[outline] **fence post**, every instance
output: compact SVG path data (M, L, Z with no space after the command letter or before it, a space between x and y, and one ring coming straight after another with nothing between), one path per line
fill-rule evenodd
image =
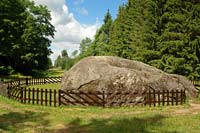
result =
M30 105L30 101L31 97L30 99L31 95L31 90L32 89L28 88L28 102Z
M26 100L27 96L26 97L27 90L26 92L27 88L25 86L24 91L24 96L23 94L24 98L24 103L26 103L26 102L27 98Z
M50 88L49 93L49 104L51 107L52 103L52 90Z
M41 102L40 100L42 106L43 104L43 89L41 89Z
M59 88L58 93L58 101L60 107L61 104L61 90Z
M178 105L178 101L179 99L178 94L178 90L176 90L176 105Z
M26 76L26 85L28 85L28 78Z
M164 107L165 103L165 90L163 90L162 93L162 104Z
M154 89L153 91L153 100L154 104L153 102L154 108L156 105L156 95L155 97L156 93Z
M23 87L20 87L20 98L22 104L23 102Z
M147 102L147 92L145 90L144 97L145 95L144 100L144 106L146 106Z
M184 90L184 103L186 103L186 90Z
M39 104L39 88L37 88L36 91L36 104Z
M47 94L48 92L46 88L45 90L45 105L46 107L48 103L48 99Z
M58 91L54 90L54 107L56 107L56 103L57 101L56 96L57 92Z
M169 106L169 90L167 90L167 106Z
M172 90L171 93L172 97L171 95L172 99L171 102L173 106L174 104L174 90Z
M35 88L32 88L32 104L36 103L35 102Z
M152 98L151 97L151 90L149 90L149 106L151 107Z
M160 98L160 90L158 90L158 106L160 106L160 101L161 103Z
M103 108L105 108L106 101L105 100L105 91L104 89L102 93L103 103Z
M181 106L183 103L183 92L182 88L180 94L180 98L181 102L180 100L181 104L180 102Z

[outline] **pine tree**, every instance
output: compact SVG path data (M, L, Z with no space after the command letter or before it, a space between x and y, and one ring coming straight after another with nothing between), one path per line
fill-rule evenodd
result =
M119 12L116 19L111 27L111 43L110 41L111 46L111 50L113 54L121 57L131 59L142 60L139 54L141 52L141 48L143 43L143 33L145 17L144 14L146 11L146 0L142 1L138 0L129 0L127 4L119 7Z
M85 52L85 56L94 55L112 55L121 57L129 59L139 60L154 66L165 71L169 73L174 73L184 75L190 78L200 78L200 0L132 0L128 0L127 4L123 5L119 7L119 11L116 19L112 22L108 11L105 17L104 23L100 29L96 33L94 41L92 43Z
M89 50L90 51L92 51L91 55L108 55L109 51L110 34L110 29L112 22L112 17L109 11L110 10L108 10L104 18L104 23L99 30L97 30L94 41L93 41Z

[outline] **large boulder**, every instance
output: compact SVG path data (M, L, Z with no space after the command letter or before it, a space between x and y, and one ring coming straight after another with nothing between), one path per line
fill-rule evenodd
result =
M197 91L192 83L188 80L185 77L173 74L168 74L156 68L138 61L134 61L121 58L117 57L107 56L90 56L92 57L87 57L81 60L68 71L66 71L63 77L62 81L61 90L72 90L74 89L92 91L97 91L95 90L101 91L112 92L116 90L128 91L143 92L149 90L186 90L186 95L189 97L194 97L197 95Z

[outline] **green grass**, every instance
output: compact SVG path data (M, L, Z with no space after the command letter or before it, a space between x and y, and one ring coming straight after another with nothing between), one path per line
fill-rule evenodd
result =
M81 133L85 132L90 133L134 133L132 132L141 133L158 133L162 132L169 133L185 133L192 132L190 133L200 132L200 111L192 111L189 105L182 106L154 107L130 107L112 108L90 107L69 106L53 107L48 107L32 105L25 105L8 99L4 97L0 96L0 132L28 132L58 132ZM180 113L180 112L185 110L189 112Z
M45 77L56 76L63 76L65 70L64 70L57 68L54 68L47 70L43 72L45 76Z
M42 71L40 71L34 76L39 77L50 77L59 76L63 76L65 70L64 70L57 68L53 68L48 70ZM1 78L0 76L1 80L6 81L10 81L10 79L16 79L29 77L30 78L33 76L25 76L19 73L15 73L15 74L5 76L1 76Z
M49 89L60 89L61 85L61 83L51 83L53 84L49 84L35 85L27 86L27 88L36 88Z

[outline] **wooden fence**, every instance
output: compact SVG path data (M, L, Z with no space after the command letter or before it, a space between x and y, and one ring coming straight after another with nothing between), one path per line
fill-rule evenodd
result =
M63 77L46 77L44 78L26 78L13 80L9 82L9 86L16 86L31 85L36 85L43 84L56 83L60 83L62 78Z
M8 97L16 100L21 102L22 103L37 104L49 106L57 106L58 104L58 90L50 89L29 88L27 88L24 86L31 85L46 84L53 83L57 83L61 82L61 77L46 77L44 78L29 78L13 80L9 82L7 90L8 96Z
M144 92L139 94L134 92L121 92L119 91L111 93L100 92L98 91L94 92L82 91L73 90L69 91L58 90L46 89L41 89L18 87L14 87L10 89L8 93L10 98L20 101L22 103L34 104L38 104L48 106L69 105L81 105L86 106L90 105L95 106L109 107L118 106L144 105L147 106L147 105L151 106L180 105L184 103L185 103L186 99L185 91L181 90L182 91L175 90L177 91L152 91Z
M152 90L142 92L124 91L105 92L105 91L99 92L101 91L92 91L94 92L75 90L68 90L68 91L49 89L27 88L24 85L47 84L45 83L56 83L61 82L61 77L49 77L47 78L39 78L31 79L15 80L11 82L10 83L8 87L8 97L19 101L22 103L27 104L25 103L32 104L37 104L46 106L50 106L71 105L80 105L87 106L87 105L107 107L118 106L131 106L135 105L154 106L160 106L177 105L185 103L186 99L186 95L185 90L158 91Z
M186 102L186 95L185 90L174 90L168 91L170 90L164 91L166 90L161 91L157 91L153 90L155 91L148 91L146 95L145 104L146 105L152 106L153 104L153 106L168 105L166 106L171 105L177 105L182 104Z
M59 104L62 105L88 105L99 106L103 106L104 108L105 104L105 96L104 92L95 91L91 92L87 91L72 90L68 91L59 90Z
M8 89L8 97L15 100L20 101L22 103L27 104L25 103L31 104L35 104L49 106L55 106L55 107L59 105L58 96L58 90L46 89L33 88L17 87L13 87L10 89Z

